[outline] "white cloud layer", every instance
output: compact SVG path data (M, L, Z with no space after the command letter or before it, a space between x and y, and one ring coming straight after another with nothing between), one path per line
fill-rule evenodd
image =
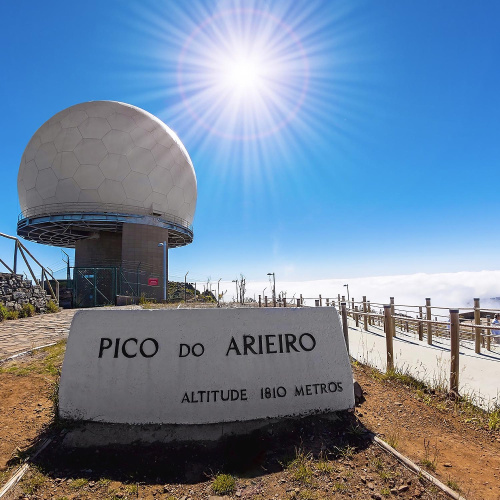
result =
M278 279L276 283L276 293L285 292L288 298L297 297L301 294L306 298L317 298L320 293L324 297L336 298L338 293L347 297L347 289L342 285L349 284L350 297L360 301L365 294L370 302L388 303L391 296L395 297L395 304L425 305L425 298L430 297L432 305L452 308L459 307L470 307L473 303L473 298L477 297L481 298L481 307L500 308L500 301L490 300L495 297L500 297L500 270L495 271L465 272L429 274L422 273L407 275L384 276L342 279L331 279L296 282L283 282ZM266 286L266 296L271 297L271 285L267 282L248 282L246 295L252 297L255 293L256 299ZM314 305L314 301L306 301L306 305Z

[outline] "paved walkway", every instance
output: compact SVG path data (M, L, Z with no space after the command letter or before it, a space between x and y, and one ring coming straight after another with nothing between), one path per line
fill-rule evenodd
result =
M59 312L54 314L43 314L16 320L6 320L0 323L0 361L19 353L27 351L36 347L47 345L68 337L70 325L74 315L79 309L64 309ZM126 306L119 309L132 309L137 308L140 306Z
M66 309L54 314L49 314L37 315L33 317L14 320L6 320L0 323L0 360L30 349L56 342L68 336L70 324L76 310L72 309Z
M434 386L440 386L449 387L449 377L451 361L450 356L449 340L435 337L433 345L429 346L425 341L419 341L418 336L408 333L401 333L399 331L393 345L395 367L416 377ZM492 351L482 350L481 354L475 354L473 342L463 341L460 346L459 373L459 391L461 395L467 395L472 398L477 405L487 408L496 405L500 406L500 345L492 346ZM359 328L355 327L354 321L349 318L349 338L350 354L359 361L385 371L386 367L386 342L384 330L376 326L370 326L368 332L364 331L361 323Z

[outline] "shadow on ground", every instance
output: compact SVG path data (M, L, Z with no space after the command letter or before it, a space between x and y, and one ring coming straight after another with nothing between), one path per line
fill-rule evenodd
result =
M224 438L214 443L172 443L168 444L115 446L70 449L62 446L63 433L54 427L47 429L45 436L40 436L39 443L48 435L55 436L50 445L32 461L45 475L54 478L86 478L90 481L97 481L102 478L123 482L140 482L144 484L167 484L171 483L192 484L199 483L220 472L235 474L241 477L256 477L280 471L296 456L298 450L317 458L342 458L346 452L364 449L370 445L369 431L360 425L351 412L339 412L334 414L286 420L254 431L250 435ZM28 456L33 454L35 446L27 452Z

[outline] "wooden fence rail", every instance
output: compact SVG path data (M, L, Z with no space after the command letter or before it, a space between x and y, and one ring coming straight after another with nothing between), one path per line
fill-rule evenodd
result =
M342 319L344 335L348 346L348 331L347 324L349 316L353 320L357 328L361 328L367 332L371 326L383 328L386 339L387 371L394 370L393 345L393 339L398 335L416 335L420 341L424 340L424 333L427 344L432 345L436 338L449 339L450 345L450 393L458 396L459 380L459 348L461 342L470 342L473 346L475 352L480 354L483 348L491 352L493 343L497 345L500 351L500 335L492 334L492 330L500 331L500 324L492 324L492 316L500 313L500 309L480 309L480 298L474 298L474 306L457 309L431 305L431 298L427 297L424 305L395 304L394 297L390 297L388 303L384 304L370 301L364 295L361 301L357 301L353 298L349 300L339 294L336 298L315 297L309 298L300 296L300 307L306 306L306 301L312 301L316 307L324 305L336 307ZM449 314L442 314L445 310ZM378 313L373 311L379 309Z

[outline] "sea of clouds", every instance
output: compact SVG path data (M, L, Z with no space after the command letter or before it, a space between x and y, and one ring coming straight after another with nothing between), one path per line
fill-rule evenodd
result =
M481 307L494 308L500 309L500 300L493 299L500 296L500 270L492 271L441 273L431 274L421 273L406 275L382 276L371 277L317 280L310 281L282 282L277 276L276 287L276 293L285 292L287 298L298 297L301 293L304 297L317 298L320 293L324 297L336 298L338 293L347 297L347 289L343 285L348 284L351 298L359 302L364 294L370 302L389 303L389 297L395 297L395 304L424 305L427 297L431 297L432 305L452 308L461 307L471 307L473 299L477 297L481 299ZM270 299L272 287L269 282L248 282L246 295L250 297L257 297L267 287L265 293ZM308 300L305 305L314 305L313 300Z

